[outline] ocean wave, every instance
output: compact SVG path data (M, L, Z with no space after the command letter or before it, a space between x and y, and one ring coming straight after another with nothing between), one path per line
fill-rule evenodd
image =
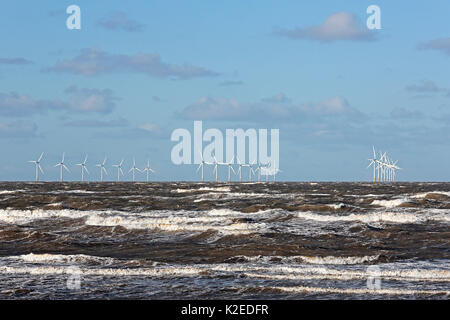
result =
M365 223L374 223L378 222L383 223L422 223L430 220L433 221L450 222L450 216L448 210L444 210L438 214L431 214L431 211L427 213L425 212L416 212L398 211L400 212L385 211L373 212L361 214L337 215L330 215L318 214L310 212L297 212L297 217L303 219L312 220L320 222L340 222L359 221Z
M373 290L369 289L357 288L344 288L322 287L294 286L290 287L282 286L272 286L268 287L257 287L238 289L237 292L244 293L248 291L254 292L260 290L261 292L276 291L304 294L336 294L359 295L404 295L408 296L421 295L449 295L450 291L446 290L418 290L398 289L384 288Z
M372 201L371 205L375 205L384 207L388 208L392 208L397 207L401 205L410 201L409 198L405 197L405 198L389 200L376 200Z
M30 253L30 254L15 256L9 258L22 261L28 263L38 263L40 264L57 263L71 264L76 263L92 263L104 265L109 265L114 263L115 259L107 257L103 257L93 256L81 254L74 255L52 254L36 254Z
M346 257L328 256L322 256L324 257L316 256L234 256L231 260L251 262L261 262L268 263L272 262L291 263L302 263L324 265L350 265L357 264L372 263L378 260L380 256L376 255L374 256L350 256Z

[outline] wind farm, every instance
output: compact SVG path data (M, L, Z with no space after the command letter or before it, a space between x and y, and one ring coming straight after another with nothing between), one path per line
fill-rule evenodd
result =
M195 172L200 174L200 182L210 181L218 183L221 182L254 182L276 182L276 175L283 171L273 162L264 163L253 161L252 163L242 162L238 157L234 157L228 162L218 161L216 156L212 156L213 162L205 161L202 152L200 152L200 163ZM372 156L368 159L369 163L367 169L371 168L373 174L372 179L372 183L392 183L396 181L397 177L397 170L404 170L398 166L398 160L393 160L386 152L376 151L375 146L372 146ZM131 166L127 173L131 175L131 182L138 182L138 173L144 174L143 180L150 183L150 175L157 173L150 165L150 160L147 160L146 166L141 168L136 165L136 160L133 156ZM44 152L35 160L27 161L35 165L35 179L36 183L40 180L39 173L44 174L42 163ZM64 182L64 170L70 174L70 170L65 159L65 153L63 153L61 161L57 163L54 167L59 167L59 181ZM104 176L109 174L106 168L107 157L104 157L103 162L94 165L99 168L98 182L104 182ZM87 163L88 155L86 154L83 161L74 165L80 167L81 173L81 182L85 182L86 178L85 174L89 174ZM111 166L117 170L116 182L121 182L121 177L125 176L123 169L124 161L122 158L120 162ZM221 181L219 177L220 167L227 168L226 178ZM212 170L212 180L207 179L207 171L205 171L209 166ZM245 168L248 172L247 181L243 178Z

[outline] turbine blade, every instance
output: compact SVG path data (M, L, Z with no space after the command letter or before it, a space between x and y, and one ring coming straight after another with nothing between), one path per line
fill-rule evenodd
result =
M40 165L38 163L38 167L42 174L44 174L44 172Z
M200 164L197 169L196 172L197 174L198 172L203 165L203 163L200 163Z

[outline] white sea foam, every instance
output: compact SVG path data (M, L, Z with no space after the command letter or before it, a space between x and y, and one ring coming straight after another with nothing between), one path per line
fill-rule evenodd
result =
M405 197L405 198L396 199L390 200L376 200L372 201L371 205L384 206L382 207L391 208L397 207L405 203L409 202L409 199Z
M1 261L14 259L29 263L37 264L40 266L30 265L13 265L9 263L0 267L0 274L34 274L38 275L49 274L63 274L67 272L67 266L56 266L55 263L61 263L69 265L73 263L82 263L97 262L101 267L95 266L79 269L84 275L121 276L138 276L171 277L177 276L186 277L194 277L203 276L214 277L225 274L232 276L246 275L246 277L277 280L298 280L307 279L340 280L344 281L353 280L365 280L368 276L365 266L333 267L328 266L294 265L286 265L280 264L266 265L258 263L240 264L198 264L194 266L184 265L168 265L140 268L110 268L113 259L81 255L42 255L30 255L7 257L1 258ZM400 263L379 264L380 271L377 275L385 281L389 281L436 282L450 282L450 270L434 268L425 269L406 267Z
M81 218L86 216L90 213L88 211L62 210L40 210L42 209L30 210L0 209L0 222L5 223L13 224L18 223L25 223L37 220L44 219L56 218L60 217L69 218Z
M243 222L237 222L237 223L218 217L201 216L199 217L177 217L155 218L149 218L141 216L136 216L114 215L112 216L96 214L88 217L86 221L86 225L105 226L121 226L130 229L156 229L171 232L180 232L193 231L202 232L210 230L214 230L226 234L247 234L265 229L265 225L261 223L254 223L250 224Z
M275 290L279 290L284 292L314 294L314 293L321 294L338 294L361 295L449 295L450 291L442 290L419 290L397 289L380 289L374 290L358 288L344 288L322 287L313 287L301 286L287 287L278 286L274 287L262 287L259 289L264 290L270 289Z
M346 257L328 256L321 257L317 256L237 256L234 258L243 259L249 262L260 262L269 263L272 261L279 261L282 263L301 263L323 265L350 265L367 263L376 261L379 257L379 255L372 256L350 256Z
M360 221L366 223L374 223L378 222L393 223L421 223L429 220L438 221L449 222L450 220L449 210L441 210L443 211L437 214L431 214L433 211L425 212L412 212L404 211L394 212L380 211L367 213L344 215L330 215L318 214L310 212L297 212L297 217L299 218L323 222L337 222Z
M80 254L76 255L51 254L36 254L30 253L30 254L15 256L9 258L20 260L27 263L37 263L41 264L52 263L65 263L69 264L76 263L96 263L106 265L112 264L115 260L113 258L105 257L92 256Z
M15 193L18 191L12 190L0 190L0 194L10 194Z
M450 192L438 191L430 191L432 192L418 193L410 197L415 198L421 199L426 197L431 194L446 195L444 196L450 197Z

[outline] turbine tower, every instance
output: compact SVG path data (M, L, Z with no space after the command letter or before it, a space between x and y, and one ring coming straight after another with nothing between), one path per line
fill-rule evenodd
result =
M103 163L95 165L98 167L100 167L100 181L103 182L103 170L106 175L107 173L105 166L107 158L105 156Z
M71 172L70 171L67 166L66 166L64 162L65 156L65 154L63 153L61 162L55 165L55 167L60 167L60 182L63 182L63 170L64 168L67 172Z
M133 165L129 171L129 173L132 172L132 181L135 182L135 172L136 170L140 172L142 171L140 169L136 167L135 158L133 158Z
M205 161L204 162L203 156L201 151L199 151L201 158L201 162L199 166L196 171L198 174L198 172L200 169L200 168L202 169L201 174L201 180L203 183L204 179L204 167L205 163L206 165L210 165L213 164Z
M242 167L243 167L246 165L241 163L239 158L237 156L237 162L239 167L238 171L240 179L240 182L242 182Z
M378 164L378 159L376 157L376 152L374 146L373 147L373 158L371 159L367 159L371 162L370 163L367 168L370 168L368 167L373 166L373 181L375 184L376 180L376 172Z
M150 166L149 161L148 159L147 166L140 172L146 172L146 181L149 182L149 176L150 172L155 173L155 172Z
M120 182L120 174L124 175L122 169L122 165L124 160L122 159L120 163L116 165L112 165L113 167L117 167L117 182Z
M40 156L37 160L33 161L35 160L27 161L30 163L34 163L35 165L35 181L38 182L39 180L39 172L40 170L42 174L44 174L43 170L40 165L40 162L44 154L44 152L42 152Z
M233 162L234 164L234 155L232 159L229 163L226 163L226 164L228 167L228 182L231 182L231 172L232 170L235 175L236 173L233 167L232 166Z
M81 166L81 182L84 182L84 171L89 174L89 172L86 166L86 162L87 162L88 155L86 155L84 161L81 163L75 165L80 166Z

